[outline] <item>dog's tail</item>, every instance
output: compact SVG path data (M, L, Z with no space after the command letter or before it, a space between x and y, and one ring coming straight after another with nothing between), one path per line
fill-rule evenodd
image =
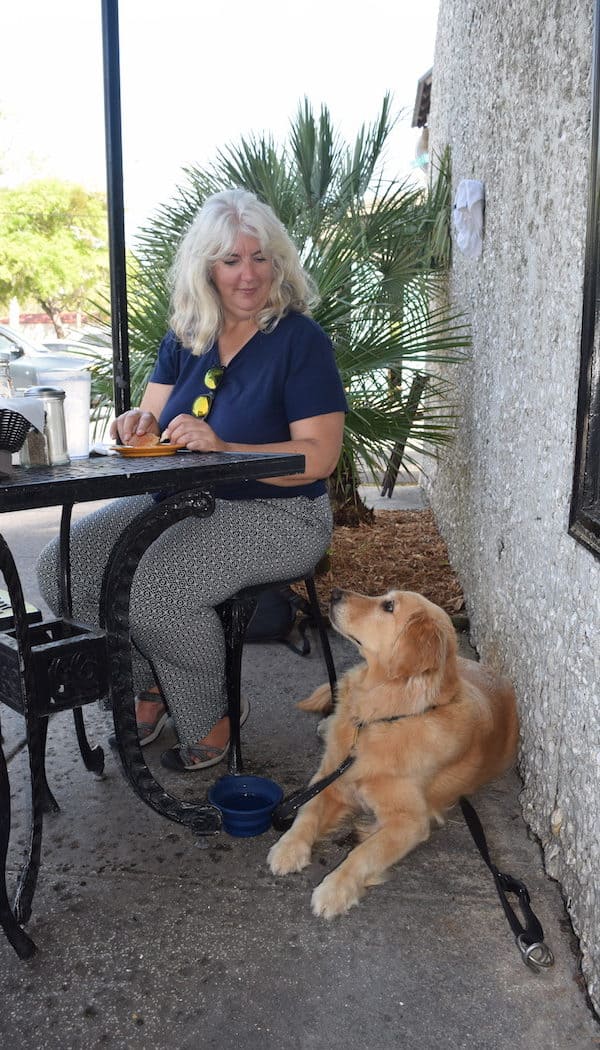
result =
M334 704L329 683L325 683L319 687L307 698L297 703L297 707L304 711L322 713L328 715L333 711Z

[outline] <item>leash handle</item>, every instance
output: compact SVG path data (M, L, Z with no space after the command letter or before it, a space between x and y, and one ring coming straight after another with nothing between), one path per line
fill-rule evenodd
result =
M469 831L486 865L492 874L502 907L513 932L524 963L536 973L553 965L554 961L553 953L545 943L543 929L531 906L529 893L526 886L521 880L500 871L491 860L485 834L477 813L471 803L466 798L460 797L459 803ZM525 923L522 924L507 897L507 892L516 895Z
M354 756L350 754L344 760L332 773L305 788L298 789L282 801L274 810L271 823L274 829L278 831L285 831L290 827L299 808L314 797L341 776L354 762Z
M469 831L486 865L492 874L502 907L513 932L524 963L536 973L553 965L555 959L550 948L545 944L543 929L531 906L530 896L526 886L521 880L500 871L491 860L485 834L477 813L472 805L465 797L460 797L459 803ZM354 755L349 754L332 773L309 786L293 792L276 807L272 816L272 825L276 831L285 831L290 827L299 808L310 800L341 776L355 761ZM508 892L516 895L526 924L522 924L507 897Z

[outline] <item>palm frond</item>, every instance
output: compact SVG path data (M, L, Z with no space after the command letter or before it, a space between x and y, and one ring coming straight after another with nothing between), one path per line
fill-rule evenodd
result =
M168 275L179 241L204 201L212 193L233 186L246 187L271 206L295 240L304 265L321 293L313 316L331 336L349 403L342 458L336 476L357 482L360 463L381 470L394 444L403 443L406 462L414 456L433 454L451 440L456 418L451 384L437 375L439 363L465 363L470 342L469 330L463 319L442 306L444 281L450 257L450 153L434 158L429 186L415 186L412 180L389 181L382 175L385 152L395 121L390 94L385 95L375 121L360 128L351 144L343 140L324 105L317 118L307 97L300 102L284 143L276 143L270 135L250 134L220 149L210 167L188 167L172 199L160 205L138 233L130 271L130 328L132 401L139 399L168 323ZM100 368L97 380L108 398L109 374ZM418 405L410 402L410 390L419 389Z

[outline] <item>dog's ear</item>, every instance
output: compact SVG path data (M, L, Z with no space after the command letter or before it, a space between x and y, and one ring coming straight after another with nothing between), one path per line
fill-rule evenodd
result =
M408 619L397 637L392 648L390 663L390 673L392 677L403 675L410 676L422 674L428 671L441 670L446 657L447 641L444 629L426 612L422 611L414 614Z

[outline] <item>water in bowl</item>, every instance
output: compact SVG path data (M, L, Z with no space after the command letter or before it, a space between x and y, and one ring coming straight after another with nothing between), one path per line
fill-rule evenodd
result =
M272 800L265 796L253 793L236 794L238 793L223 797L219 804L222 808L231 810L244 811L252 811L266 807L272 804Z

